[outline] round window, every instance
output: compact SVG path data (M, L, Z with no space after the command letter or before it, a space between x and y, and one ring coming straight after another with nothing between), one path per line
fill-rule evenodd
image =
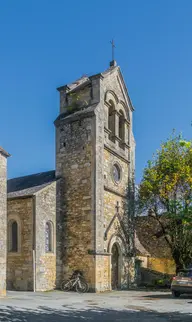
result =
M120 168L117 164L114 164L113 167L113 178L115 182L119 182L121 177L121 173Z

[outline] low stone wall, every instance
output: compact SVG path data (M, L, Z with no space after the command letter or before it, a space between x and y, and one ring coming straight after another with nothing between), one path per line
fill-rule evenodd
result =
M175 264L173 260L165 258L155 258L149 257L148 262L148 268L155 271L170 275L171 274L175 274L175 270L176 270Z
M172 277L175 273L175 265L173 260L164 258L141 257L140 257L136 259L138 260L139 258L139 265L137 265L137 285L139 286L143 285L144 286L170 286L170 282Z
M153 287L157 287L157 288L161 287L165 288L170 287L173 275L165 274L159 272L144 268L141 268L140 277L140 279L137 284L139 286Z
M176 267L173 259L165 258L158 258L146 256L137 256L137 258L140 262L140 266L144 268L147 268L151 270L159 272L165 274L175 274Z

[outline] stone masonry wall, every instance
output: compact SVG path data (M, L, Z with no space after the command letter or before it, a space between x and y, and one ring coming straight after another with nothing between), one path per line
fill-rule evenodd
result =
M104 152L104 225L106 233L104 247L105 251L110 252L112 244L116 241L117 235L119 239L117 243L129 243L127 238L124 233L117 217L111 225L111 222L117 210L116 207L118 201L120 207L119 210L120 216L125 223L127 218L122 216L127 216L127 211L125 212L128 206L127 200L129 179L132 175L131 171L134 171L134 160L133 160L135 146L133 144L134 140L132 130L132 111L129 105L129 102L124 91L124 87L119 76L117 69L112 71L110 75L103 81L103 90L105 94L104 102L105 120ZM130 257L124 256L125 252L124 247L129 247L129 245L121 245L121 253L119 259L119 282L122 288L128 287L134 280L134 259ZM116 113L115 116L115 142L113 142L109 139L108 128L108 112L109 108L107 104L107 98L106 93L109 93L114 105ZM122 110L126 120L124 124L125 142L124 140L125 145L123 150L119 136L119 111ZM121 177L119 183L116 183L113 178L112 168L115 163L120 167ZM111 255L109 258L109 263L105 262L106 270L108 266L111 266ZM128 225L126 228L126 235L128 234ZM111 280L111 270L109 270L109 276Z
M7 288L10 289L27 291L28 290L33 290L33 255L32 251L33 247L33 198L25 198L23 199L20 198L16 199L8 200L8 228L10 220L17 220L19 231L18 229L19 245L18 252L14 253L9 251L9 237L8 239L8 245L7 268ZM9 236L9 231L7 235Z
M132 142L132 112L129 101L126 95L126 91L117 67L103 76L99 74L89 78L89 87L83 91L82 99L87 98L88 110L93 112L91 117L85 111L73 114L62 119L63 115L57 120L56 127L56 175L61 177L60 186L57 195L57 282L71 273L72 269L82 269L92 289L96 291L102 291L111 289L111 256L108 252L110 240L113 234L117 233L116 226L120 223L114 222L110 229L107 239L104 242L104 231L116 212L115 205L118 200L122 208L127 190L130 164L130 148L128 144ZM116 124L117 124L121 110L125 116L125 142L120 142L118 136L118 127L115 128L115 144L109 140L108 121L108 107L106 101L107 91L112 96L116 96L117 109L115 113ZM120 165L122 174L121 181L118 186L111 180L111 165L116 161ZM66 97L66 86L60 90L60 113L66 113L69 101ZM127 268L128 264L122 257L122 269ZM90 249L93 256L87 254Z
M65 113L68 111L68 107L73 105L74 102L80 106L83 105L89 105L91 101L91 88L89 87L85 87L85 88L81 90L76 93L70 94L67 95L65 91L61 91L60 94L60 115L61 113Z
M120 242L126 242L126 236L124 235L124 231L123 231L118 218L117 218L113 221L112 226L111 222L116 212L116 208L115 207L118 200L120 206L125 200L125 199L108 191L104 191L104 222L105 232L107 232L106 237L106 239L104 243L104 248L106 252L110 252L112 247L115 236L119 236L119 238L121 238ZM119 277L118 281L121 288L125 288L129 285L127 285L127 281L128 275L132 275L132 267L129 267L127 258L123 257L125 253L124 248L121 248L121 253L119 259L120 263L119 264ZM108 274L109 278L110 278L109 283L110 289L111 287L111 271L109 271L109 267L111 267L111 256L108 257L108 263L106 260L104 264L105 264L104 270L109 273ZM120 216L122 219L123 214L123 210L121 207L119 211L120 212ZM111 224L110 228L108 231L109 224L110 226ZM124 243L123 246L125 246ZM130 263L130 258L129 261Z
M100 83L100 103L96 109L96 115L98 115L96 122L96 127L101 128L96 134L96 160L97 171L96 169L96 190L100 188L103 184L104 190L101 197L101 194L96 195L96 204L100 204L102 209L96 211L96 247L97 251L108 252L110 241L113 235L120 235L124 237L119 221L116 219L109 229L106 240L104 242L104 233L116 212L115 206L118 200L120 207L121 215L123 215L126 201L130 170L130 165L129 161L130 157L130 150L132 146L128 149L129 137L132 137L132 109L126 110L126 102L121 83L118 78L118 74L117 70L112 72L109 76L103 79ZM113 92L117 99L114 103L116 111L123 110L126 120L130 120L129 127L130 132L128 135L128 123L125 122L125 138L126 148L122 150L121 145L117 139L113 142L109 140L109 136L107 132L108 124L108 108L105 103L107 91L109 93ZM96 255L96 286L97 290L102 291L111 288L111 256L100 256ZM121 268L122 272L121 277L121 284L125 285L125 281L127 272L128 270L131 278L134 264L131 258L126 262L126 258L121 258ZM121 167L121 181L117 184L114 182L112 174L112 167L115 162ZM117 138L119 134L118 127L118 114L116 114L116 124L115 131ZM100 151L102 151L102 157L100 157ZM116 105L118 100L118 106Z
M110 275L110 270L111 272L110 265L111 261L110 260L110 256L103 254L101 255L97 255L96 258L96 287L95 291L98 292L103 292L111 290Z
M68 123L61 121L57 133L57 160L56 175L62 178L60 184L60 192L56 195L59 199L59 203L57 203L57 236L59 236L59 240L57 240L57 262L58 270L62 263L63 269L57 276L57 285L60 285L61 279L69 277L73 270L78 269L83 271L85 277L89 284L91 289L95 287L95 261L93 256L88 254L88 251L94 249L94 205L92 196L94 193L94 154L93 147L95 123L94 118L86 117L83 119Z
M7 164L7 160L5 156L3 156L0 152L0 297L6 295L6 270L7 244L7 213Z
M129 166L128 162L124 161L123 161L117 156L113 154L113 150L109 151L105 149L104 152L104 161L105 159L104 166L104 184L106 188L111 189L111 192L117 193L117 195L121 195L125 197L127 196L128 178L128 172ZM113 175L112 170L113 172L113 164L115 164L116 162L119 166L121 170L121 178L119 182L119 183L114 182ZM115 199L115 194L114 197Z
M36 279L35 283L36 287L36 291L42 291L51 290L55 288L56 284L56 182L54 182L45 188L36 193L36 228L35 226L36 234ZM53 247L53 251L46 253L45 248L45 227L47 222L51 222L52 228L53 229L52 234L53 239L52 242Z
M104 225L106 230L110 223L116 213L117 209L116 210L117 201L119 204L119 211L121 218L124 214L124 205L126 201L128 181L128 164L112 154L108 151L104 149L104 161L105 159L104 168L104 182L105 186L104 197ZM105 242L105 249L107 250L109 246L109 242L113 234L121 232L122 233L118 220L115 220L109 231L108 230L107 238ZM118 184L114 182L113 177L112 171L112 167L114 163L118 163L121 169L121 179Z
M96 262L96 270L95 291L98 292L109 290L109 284L107 279L108 275L108 271L105 270L105 264L108 259L104 252L104 225L103 227L104 219L104 201L103 197L104 169L104 157L103 153L104 141L104 120L103 95L104 97L102 82L103 84L103 80L99 78L94 79L96 80L92 80L93 93L96 98L99 96L100 102L97 106L95 111L96 117L96 122L95 145L95 163L96 167L95 172L95 203L96 207L95 212L95 250L97 255L95 256Z

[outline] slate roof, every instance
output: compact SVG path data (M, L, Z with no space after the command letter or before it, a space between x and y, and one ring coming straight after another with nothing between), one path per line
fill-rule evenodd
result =
M34 195L35 193L53 182L56 181L55 173L55 169L51 171L43 172L26 176L10 179L7 181L7 188L8 198L14 198Z
M160 226L155 219L152 218L148 216L139 216L137 217L136 218L136 231L137 239L139 240L135 240L135 243L137 255L143 256L147 256L147 252L151 257L160 258L171 258L171 253L169 248L162 234L162 230Z
M101 73L96 74L89 76L85 75L71 83L67 84L63 86L58 87L57 90L59 91L64 89L68 92L72 92L76 90L78 90L82 87L83 87L89 84L92 77L93 78L99 76L104 77L111 73L114 70L120 68L117 66L113 66L109 68L108 69Z
M137 232L135 235L135 242L136 254L139 256L150 256L149 250L148 252L143 245L141 243L137 235Z

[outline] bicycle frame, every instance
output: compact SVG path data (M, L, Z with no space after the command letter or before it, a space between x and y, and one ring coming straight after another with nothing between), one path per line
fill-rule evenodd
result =
M79 276L78 277L73 279L69 281L66 285L67 287L69 284L73 284L71 286L72 289L78 282L81 286L81 282Z

